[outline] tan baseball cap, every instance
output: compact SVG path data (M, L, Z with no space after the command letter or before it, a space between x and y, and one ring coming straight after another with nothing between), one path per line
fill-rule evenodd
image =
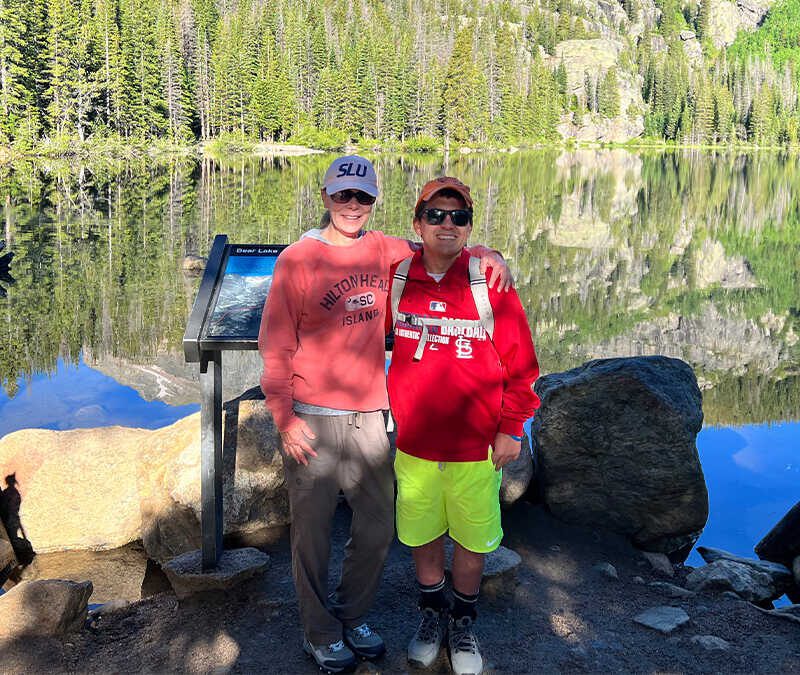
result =
M473 202L470 193L470 188L455 177L443 176L427 182L422 188L415 206L415 214L422 204L428 201L437 193L443 190L449 189L454 191L461 195L465 201L467 208L472 208Z

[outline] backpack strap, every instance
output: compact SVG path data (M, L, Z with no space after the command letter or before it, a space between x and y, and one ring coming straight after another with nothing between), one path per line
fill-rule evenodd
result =
M401 261L396 269L393 279L393 283L391 293L391 301L392 323L393 329L397 321L398 315L399 305L406 283L410 266L413 255Z
M493 339L494 327L494 322L493 309L489 300L488 288L485 276L480 271L480 259L476 257L470 257L469 262L469 267L470 287L478 313L480 321L490 338Z

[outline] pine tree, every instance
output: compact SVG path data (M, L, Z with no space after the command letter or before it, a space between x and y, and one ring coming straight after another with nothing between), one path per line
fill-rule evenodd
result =
M735 123L736 117L731 92L724 86L717 86L714 91L714 126L718 140L722 143L729 143L735 140Z
M191 18L195 27L195 40L192 46L193 52L190 56L192 65L193 89L197 107L196 112L199 122L201 139L209 139L212 134L212 102L214 95L212 72L212 50L216 40L216 30L219 19L214 0L192 0L191 9Z
M761 88L757 96L753 98L752 111L749 119L748 128L748 136L749 140L757 145L767 145L773 142L773 133L775 120L773 102L773 94L772 87L765 84Z
M0 0L0 139L10 140L15 137L22 118L29 106L31 97L26 87L27 74L25 67L23 52L25 39L25 23L23 19L23 7L19 0Z
M121 64L123 79L121 110L120 114L122 135L146 137L158 136L168 128L166 105L163 94L160 68L161 60L156 38L157 0L125 0L120 7L120 22Z
M602 115L609 118L616 117L620 114L620 102L619 87L616 69L612 67L606 71L598 86L597 96L598 100L598 112Z
M714 99L711 85L707 77L698 77L694 85L693 98L693 136L692 141L695 143L709 143L714 141Z
M121 131L121 117L123 93L123 75L120 51L120 40L117 19L119 11L119 0L95 0L92 30L99 66L95 76L99 99L100 117L106 126L117 131Z
M486 78L476 61L476 56L473 51L473 31L465 27L457 34L454 46L448 64L443 94L444 130L446 141L452 141L459 144L481 141L485 136L488 119L488 90Z
M78 105L79 74L76 68L82 49L78 42L81 32L79 8L73 0L50 0L48 6L49 29L48 34L48 65L49 87L46 94L49 101L48 114L50 125L60 137L69 137L76 130L79 114Z
M162 2L156 24L157 40L161 53L161 75L162 95L166 105L167 131L171 140L188 140L191 136L192 99L189 84L189 78L182 55L174 13L169 3Z

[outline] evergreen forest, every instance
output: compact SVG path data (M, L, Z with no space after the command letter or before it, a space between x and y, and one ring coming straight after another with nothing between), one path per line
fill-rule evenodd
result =
M82 144L127 147L190 145L198 141L223 143L290 142L335 150L351 143L388 149L427 150L446 146L503 147L561 141L560 125L608 118L642 125L636 135L647 141L704 144L796 145L800 134L800 32L800 0L776 0L755 31L740 30L733 44L719 48L709 37L711 3L691 0L628 0L600 4L592 0L267 0L0 0L0 146L66 155ZM563 47L566 43L600 49L619 44L612 66L587 69L576 88L574 72L568 77ZM686 48L689 40L701 50L694 55Z

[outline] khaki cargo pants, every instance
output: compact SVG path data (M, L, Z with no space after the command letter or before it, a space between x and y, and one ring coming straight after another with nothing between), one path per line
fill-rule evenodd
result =
M305 637L314 645L329 644L342 639L342 627L352 628L361 624L374 599L382 574L385 558L394 535L394 485L383 413L375 412L331 416L297 413L317 436L310 444L319 456L310 458L306 467L283 455L292 518L291 531L292 570ZM350 537L346 544L340 584L330 597L327 589L332 521L341 489L352 510Z

